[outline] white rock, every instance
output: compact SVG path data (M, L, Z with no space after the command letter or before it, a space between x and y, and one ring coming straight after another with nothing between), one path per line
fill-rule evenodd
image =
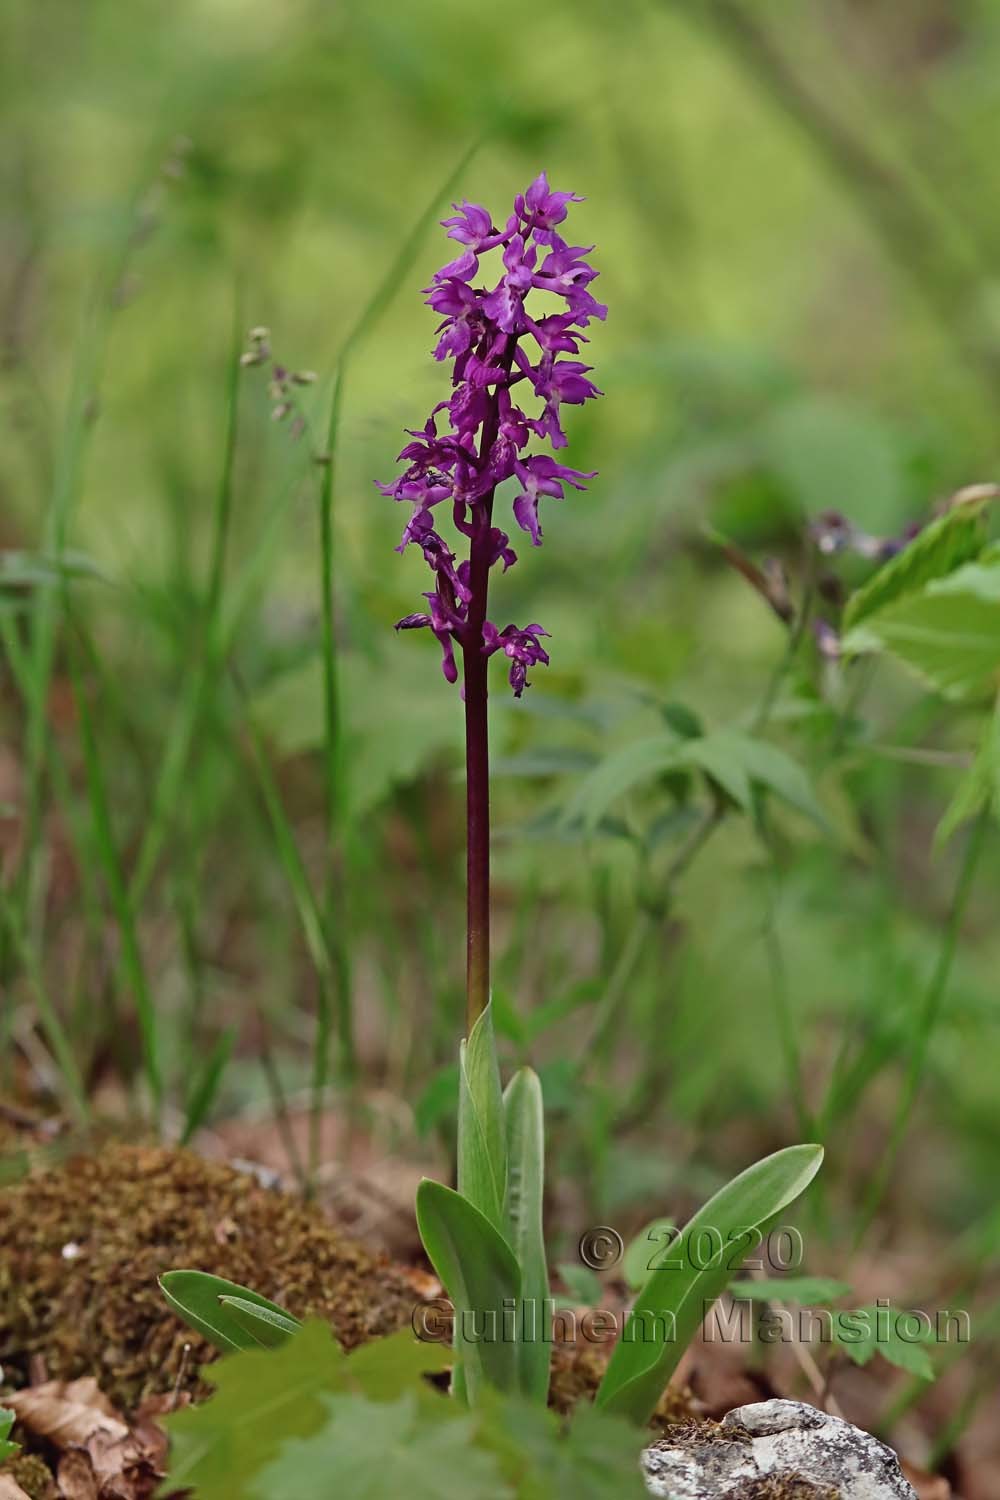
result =
M663 1440L644 1452L643 1463L647 1487L652 1495L678 1500L739 1500L748 1482L770 1476L810 1480L822 1494L832 1491L838 1500L916 1500L915 1492L903 1476L895 1453L874 1437L851 1424L798 1401L772 1400L740 1407L728 1413L718 1428L702 1437L696 1429Z

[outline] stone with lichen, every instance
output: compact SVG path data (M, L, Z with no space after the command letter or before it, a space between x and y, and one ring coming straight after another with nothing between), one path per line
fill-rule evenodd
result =
M692 1423L673 1431L644 1453L644 1470L649 1493L675 1500L915 1500L913 1489L902 1474L896 1454L883 1443L849 1423L798 1401L771 1400L736 1408L719 1423Z

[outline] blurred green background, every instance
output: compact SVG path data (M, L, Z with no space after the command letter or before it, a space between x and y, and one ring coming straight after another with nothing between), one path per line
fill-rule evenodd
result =
M168 1130L192 1116L191 1078L233 1048L209 1089L208 1117L306 1089L315 1067L315 1013L352 1011L363 1095L391 1100L391 1149L428 1152L447 1117L462 987L461 709L432 641L391 631L427 586L420 558L394 554L401 516L373 487L444 390L421 289L449 253L436 223L453 197L485 202L497 218L538 171L587 198L571 217L573 242L593 245L609 316L588 349L605 398L571 417L568 461L600 478L545 513L545 546L494 585L498 621L538 619L552 632L552 662L520 705L495 692L498 1001L507 1051L540 1057L552 1108L556 1224L646 1211L787 1140L802 1120L789 1080L797 1073L808 1119L831 1143L828 1244L851 1235L851 1210L896 1113L913 1026L946 925L960 853L931 843L975 730L889 670L848 701L864 727L844 749L776 714L834 817L835 835L785 814L778 856L736 819L718 832L665 905L662 855L642 798L595 837L574 836L558 816L593 757L648 731L664 702L682 702L713 727L751 718L785 649L784 629L705 536L708 525L796 570L807 521L834 507L874 534L898 533L956 487L997 477L1000 368L1000 7L992 1L566 0L473 8L453 0L132 0L7 0L0 23L3 135L0 237L0 545L9 550L0 754L8 1084L61 1089L42 1012L54 1013L89 1092L108 1109L146 1108L137 1015L154 1015ZM970 905L908 1146L897 1164L877 1243L935 1248L911 1292L949 1276L957 1234L979 1267L995 1255L996 851L991 842ZM319 513L331 391L340 376L332 478L339 738L325 739ZM232 368L246 330L262 323L281 362L319 375L302 393L306 435L271 420L266 373ZM62 601L44 567L61 544L85 574ZM332 1099L346 1082L331 1042Z

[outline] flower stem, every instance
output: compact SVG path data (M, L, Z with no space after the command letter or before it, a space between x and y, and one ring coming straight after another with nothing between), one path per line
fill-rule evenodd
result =
M490 842L487 659L480 644L473 640L463 646L464 666L467 786L467 1030L470 1035L473 1025L488 1003L490 990Z
M490 1000L490 833L488 702L488 658L483 649L483 626L487 616L494 490L489 490L474 511L470 556L469 584L471 595L462 645L464 676L467 800L467 1035ZM487 464L499 430L499 399L495 390L481 428L480 461ZM516 338L510 337L498 363L508 373L512 365Z

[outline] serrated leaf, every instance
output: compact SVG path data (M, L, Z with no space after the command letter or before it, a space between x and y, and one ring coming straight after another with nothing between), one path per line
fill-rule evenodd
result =
M249 1308L256 1307L296 1328L300 1325L286 1310L252 1290L213 1275L196 1270L180 1269L168 1272L159 1278L160 1289L171 1308L188 1324L224 1353L261 1347L262 1337L248 1331ZM236 1299L238 1307L227 1306L224 1299Z
M504 1110L490 1003L478 1017L467 1040L461 1043L458 1128L458 1188L461 1195L485 1216L501 1234L505 1228L504 1209L507 1170Z
M989 804L1000 809L1000 707L988 720L982 741L973 764L961 779L935 831L934 838L935 851L941 849L960 826L974 818Z
M907 594L869 618L842 642L846 654L882 650L892 654L934 690L949 698L959 699L995 690L1000 674L1000 566L971 562L945 578L934 580L918 592Z
M383 1500L396 1496L412 1500L513 1500L513 1492L504 1482L495 1456L474 1446L476 1419L442 1413L435 1418L428 1410L430 1400L445 1408L448 1403L440 1396L420 1403L412 1392L391 1405L377 1404L355 1397L323 1396L327 1419L312 1436L287 1440L274 1460L259 1473L250 1492L255 1500L330 1500L335 1493L356 1500Z
M678 740L675 734L661 733L635 741L616 750L587 775L575 790L563 814L564 824L580 819L588 832L595 831L612 804L634 786L667 769L675 762Z
M598 1405L642 1425L648 1421L668 1380L713 1302L725 1289L739 1265L779 1214L805 1190L822 1164L823 1150L819 1145L799 1145L782 1150L752 1165L715 1194L687 1225L670 1250L668 1259L651 1273L637 1299L623 1334L613 1353L596 1398Z
M726 728L685 744L679 753L680 762L697 766L711 776L744 811L750 809L752 784L765 787L824 828L828 826L826 817L816 798L808 775L796 761L778 746L737 729Z
M836 1314L833 1323L833 1339L856 1364L865 1366L876 1352L890 1363L922 1379L934 1379L934 1368L924 1344L935 1339L932 1327L920 1331L917 1339L902 1338L899 1320L916 1315L896 1309L871 1306Z
M851 1288L847 1283L831 1278L806 1276L742 1281L731 1284L729 1291L732 1298L759 1301L783 1301L805 1306L824 1305L850 1293Z
M845 634L865 620L904 596L919 591L933 580L943 578L980 554L984 542L983 501L958 505L928 525L894 557L882 565L867 582L850 597L844 611L842 630Z
M438 1372L450 1362L450 1351L434 1343L419 1343L409 1331L373 1342L346 1356L325 1323L311 1320L279 1349L244 1351L225 1357L202 1372L217 1390L210 1401L169 1415L164 1421L171 1439L170 1487L194 1489L200 1500L247 1500L256 1493L255 1482L262 1469L275 1459L286 1439L309 1436L322 1428L328 1414L323 1397L332 1394L363 1396L372 1401L395 1400L412 1389L423 1372Z
M464 1197L439 1183L424 1178L419 1186L416 1198L417 1223L424 1249L455 1307L455 1351L462 1363L464 1390L470 1403L474 1405L484 1381L507 1393L518 1388L519 1367L516 1343L504 1337L503 1316L504 1304L516 1306L521 1293L521 1272L509 1245L490 1221ZM468 1318L474 1326L465 1326Z
M513 1076L503 1096L507 1151L507 1191L505 1207L509 1243L521 1272L521 1317L517 1322L518 1333L527 1330L528 1337L518 1339L519 1386L523 1394L544 1404L548 1394L551 1346L542 1320L546 1317L549 1287L542 1218L544 1179L544 1122L541 1086L537 1075L529 1068L522 1068Z
M566 1428L561 1425L550 1410L519 1400L499 1400L490 1392L481 1407L483 1422L479 1441L498 1455L504 1474L513 1482L518 1500L641 1500L645 1493L639 1462L644 1436L624 1421L596 1410L590 1402L579 1401Z

